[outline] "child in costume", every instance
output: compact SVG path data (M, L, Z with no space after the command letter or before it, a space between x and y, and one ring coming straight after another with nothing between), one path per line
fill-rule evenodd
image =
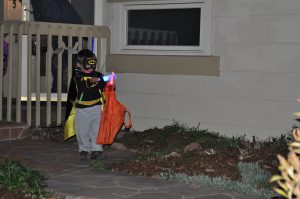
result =
M76 136L79 149L80 155L81 160L93 159L92 160L104 158L103 149L102 145L96 143L98 134L99 124L101 116L101 105L104 103L102 99L103 94L102 93L106 83L103 78L104 76L99 72L95 71L96 67L97 61L95 54L91 51L87 49L84 49L78 52L76 69L74 74L73 74L68 93L68 97L67 112L66 117L68 117L70 110L70 102L75 103L75 116Z

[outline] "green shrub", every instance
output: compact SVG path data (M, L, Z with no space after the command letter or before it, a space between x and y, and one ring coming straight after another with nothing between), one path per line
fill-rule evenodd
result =
M97 168L95 169L104 170L109 169L109 167L103 160L97 159L98 160L94 160L90 162L90 166Z
M46 179L36 171L33 170L29 168L24 167L20 162L16 161L6 160L4 164L5 165L1 165L0 170L0 184L3 189L8 190L12 190L17 192L20 193L26 197L29 197L33 199L38 199L52 195L44 190L45 186L46 186L44 182Z

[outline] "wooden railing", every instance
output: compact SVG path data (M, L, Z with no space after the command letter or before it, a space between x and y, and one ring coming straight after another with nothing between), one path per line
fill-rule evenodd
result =
M74 58L73 54L84 48L93 49L98 59L97 70L104 72L106 55L109 51L110 41L110 32L108 28L103 26L77 25L69 24L34 22L11 21L0 24L0 46L5 42L9 43L8 62L7 72L3 78L3 70L0 70L0 120L12 121L12 111L15 110L14 120L21 123L21 109L22 101L26 101L26 123L31 126L39 127L41 124L41 101L45 101L45 108L46 122L46 126L51 126L51 101L56 101L56 125L61 125L62 121L62 102L66 100L66 94L62 92L62 88L68 86L62 83L63 76L69 83L71 78L73 69L72 62ZM54 64L57 68L57 86L54 93L51 89L53 78L53 72L51 68ZM67 59L67 69L64 69L65 73L63 75L63 52ZM35 107L35 124L32 124L32 103ZM0 50L0 66L3 66L3 48L1 46ZM46 59L44 63L40 60L44 51ZM53 55L57 56L57 62L53 64ZM41 76L41 69L43 69L44 76Z

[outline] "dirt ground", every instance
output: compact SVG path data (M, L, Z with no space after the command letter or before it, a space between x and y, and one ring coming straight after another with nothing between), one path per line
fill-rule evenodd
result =
M124 172L136 175L153 176L163 172L168 172L168 171L184 173L190 175L195 175L222 176L229 179L236 180L240 180L240 175L238 169L238 162L250 162L254 163L259 161L259 165L273 174L278 173L277 169L278 165L277 154L286 154L285 146L279 147L271 141L259 144L258 146L254 146L251 142L244 140L239 140L236 146L229 145L227 146L220 146L219 142L213 143L211 139L195 137L195 134L189 133L164 133L159 129L154 129L141 132L126 133L123 138L118 141L123 144L129 149L137 151L140 153L139 159L123 162L113 165L113 170ZM184 147L189 144L196 141L201 146L195 150L187 152L184 152ZM176 152L175 157L169 154Z
M0 199L27 199L25 198L24 197L24 196L13 191L8 191L0 188Z

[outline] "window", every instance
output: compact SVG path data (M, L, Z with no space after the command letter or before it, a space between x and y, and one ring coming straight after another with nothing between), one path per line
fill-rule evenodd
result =
M212 9L211 0L194 1L181 0L177 1L154 1L150 2L146 1L119 3L113 3L112 38L112 54L119 54L174 55L211 55L211 31Z

